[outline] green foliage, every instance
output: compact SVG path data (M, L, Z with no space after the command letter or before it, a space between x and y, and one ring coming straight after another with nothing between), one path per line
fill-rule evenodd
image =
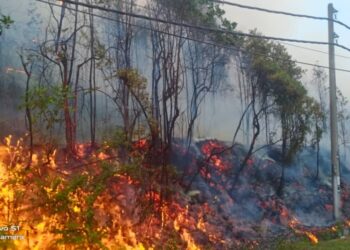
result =
M114 129L107 134L103 136L104 138L104 147L114 149L119 149L123 148L129 151L130 150L132 145L131 144L129 141L125 140L125 133L123 129L121 128L118 128Z
M57 179L53 180L49 188L46 187L47 183L37 183L43 193L42 197L46 197L45 204L52 216L58 215L57 217L61 220L58 227L54 231L55 234L62 235L56 242L58 244L72 244L79 249L84 249L84 247L90 247L98 249L102 249L106 248L102 245L101 240L104 234L101 228L98 228L97 222L95 217L94 206L96 200L105 189L109 179L116 173L114 167L106 163L102 163L100 167L100 173L92 177L87 173L74 177L69 180Z
M281 250L313 250L311 249L320 250L345 250L349 249L350 240L346 238L342 239L335 239L323 241L319 241L319 243L315 245L311 244L306 238L302 238L294 241L284 241L279 244L276 248L276 249Z
M176 18L180 18L182 20L195 25L208 27L215 28L221 28L230 31L234 31L237 26L237 22L232 22L228 19L224 17L225 12L220 6L220 5L211 0L184 0L180 5L177 1L165 0L158 0L159 3L166 7L166 9L175 13ZM235 36L224 34L221 32L216 32L211 35L213 40L219 43L223 44L234 45L238 45L241 43L241 39ZM194 30L190 30L190 33L195 33L197 37L198 35L203 36L203 34L198 33ZM210 35L206 33L205 36Z
M120 166L120 168L118 168L118 173L124 175L130 176L132 179L137 180L142 180L143 175L141 165L142 163L140 159L133 159L133 161L129 163L125 163Z
M11 18L10 16L1 15L0 22L0 36L2 33L4 28L7 29L11 26L10 25L14 23L14 22Z
M170 231L169 234L166 235L166 241L162 243L162 245L157 246L157 248L167 250L177 250L182 248L183 247L182 245L183 243L181 238L179 234L179 233L174 230L172 231Z
M11 146L11 138L5 140L9 150L9 158L12 161L7 163L8 167L6 191L0 189L0 202L8 204L8 208L3 208L12 219L9 223L17 224L23 210L22 204L28 205L27 202L31 205L30 210L34 210L33 217L20 224L25 224L33 228L37 228L37 232L57 236L46 243L50 249L57 249L57 244L62 244L78 249L106 249L101 242L105 235L106 231L98 225L98 219L95 213L96 205L96 201L106 189L110 179L116 174L116 166L103 162L95 167L94 173L90 173L86 171L78 175L72 175L69 177L62 177L55 174L40 174L40 169L50 167L43 163L43 159L39 156L37 161L33 162L31 169L26 169L21 165L25 160L25 150L23 146L23 141L19 141L16 145ZM11 242L2 241L0 247L8 249L14 249ZM4 200L2 198L5 193Z
M292 61L290 56L282 45L272 42L255 38L248 38L245 42L245 48L249 52L247 60L249 65L248 72L254 82L254 85L257 89L258 98L263 105L271 104L269 112L273 113L280 121L281 125L281 134L283 155L286 162L291 161L296 152L302 147L306 140L308 134L312 129L314 119L321 119L322 115L319 106L315 104L315 100L311 98L307 95L307 91L300 81L303 71ZM316 140L319 140L322 135L321 130L317 130Z
M329 230L329 229L322 232L317 233L317 235L318 239L322 241L326 241L339 238L341 235L341 233L342 227L334 227L335 230Z
M117 71L117 77L122 80L123 80L124 84L126 84L129 90L136 99L140 106L148 112L150 112L150 108L149 97L147 90L146 91L147 85L147 79L141 76L137 70L133 69L121 69Z
M73 93L70 93L69 89L64 87L55 85L56 86L36 86L30 89L28 93L28 100L26 104L25 100L21 107L21 108L28 107L32 112L33 125L38 125L45 124L45 128L48 130L53 129L54 125L62 121L62 112L64 105L64 101L67 96L69 99L73 97Z
M69 179L61 177L53 177L49 175L42 176L38 173L43 163L40 159L36 164L33 163L32 167L28 170L21 167L20 164L13 164L17 167L11 169L10 176L8 182L14 192L12 203L20 205L25 199L29 199L33 207L40 210L46 226L43 230L45 233L49 230L54 234L59 236L55 242L47 243L48 245L53 244L62 244L74 246L74 249L105 249L101 242L103 235L102 229L98 227L95 215L94 208L96 200L106 188L108 181L116 172L114 166L104 163L100 165L99 173L91 176L87 171L80 175L75 175ZM22 157L23 149L19 143L16 148L10 149L10 153L14 155L13 159L19 162L24 161L19 157L15 157L17 154ZM11 216L15 221L17 217L15 206L11 205L13 208ZM25 191L22 187L26 187L33 192L28 198L28 192L25 196ZM32 223L35 225L42 222L34 217ZM8 249L12 249L10 245L6 242L2 242ZM56 249L53 245L49 248ZM47 225L50 220L51 224Z
M147 79L140 75L137 70L133 69L125 68L127 69L121 69L117 71L116 76L120 79L130 92L132 96L135 100L141 112L146 120L149 130L152 134L157 128L157 125L152 118L152 112L151 103L147 89ZM138 132L143 132L145 131L144 127L141 127Z
M348 123L350 119L350 115L347 108L348 104L348 100L342 93L338 88L337 91L337 98L338 112L338 116L337 116L339 123L339 132L340 142L342 146L343 144L344 150L345 152L346 150L345 148L348 143L348 138L347 140L348 134L348 130L346 124L348 124Z
M314 147L319 143L323 135L324 131L323 125L325 118L326 114L322 111L320 103L316 102L317 101L312 101L310 105L308 107L310 111L311 119L312 120L314 124L314 128L311 141L311 145Z

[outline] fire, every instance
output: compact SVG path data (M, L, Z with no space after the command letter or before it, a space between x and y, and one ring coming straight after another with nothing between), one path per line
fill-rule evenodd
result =
M350 226L350 219L348 220L346 220L345 223L349 228Z
M181 235L183 240L186 242L187 242L187 248L185 249L190 250L200 250L200 249L195 243L190 233L185 229L184 229Z
M147 249L143 244L138 242L137 241L136 234L129 228L123 231L120 229L119 229L117 234L114 238L114 239L120 246L124 246L123 250L124 249L129 250L143 250ZM132 246L127 242L129 241L133 242L131 244ZM153 248L148 248L148 249L149 250L153 250Z
M295 229L299 223L299 221L295 218L294 217L290 220L289 225L292 229Z
M318 239L315 235L310 232L305 232L305 233L308 238L313 244L317 244L318 243Z
M38 168L45 162L45 167L54 169L57 167L56 162L56 149L50 155L46 155L44 150L37 150L32 156L32 163L31 168L33 172L22 174L29 156L28 151L26 150L22 139L14 143L11 135L4 139L5 146L0 146L0 199L1 203L6 205L0 207L0 226L10 225L17 229L8 233L14 237L24 237L26 240L14 241L15 249L51 249L48 242L53 242L58 240L58 234L53 232L53 230L63 230L62 219L58 214L52 214L44 212L40 209L30 208L35 204L30 204L29 199L22 200L23 195L27 196L31 199L37 199L36 187L34 182L27 182L21 183L23 178L32 178L36 173ZM102 242L111 249L121 248L126 249L153 249L145 247L142 243L137 240L136 234L131 228L121 231L121 227L115 239L103 239ZM84 201L87 198L85 193L77 189L77 194L69 193L68 200L72 204L67 204L68 208L72 211L72 216L77 217L83 216L86 211L86 205ZM47 198L54 199L64 187L60 184L53 186L52 185L43 185L41 193L46 193ZM82 144L77 147L84 154L85 145ZM101 153L97 156L104 159L106 155ZM65 249L60 246L55 247L55 249ZM32 212L37 210L40 213ZM130 183L127 179L125 183Z
M318 239L316 235L310 232L298 229L297 228L297 227L300 223L297 219L293 217L290 221L289 224L290 228L291 228L297 233L305 234L312 244L316 244L318 243Z
M141 150L145 150L149 147L149 143L148 143L147 139L141 139L137 141L136 141L133 146L135 148L133 149Z
M199 219L197 224L197 228L204 232L206 232L206 229L205 224L202 217L199 218L201 219Z
M195 228L194 222L188 213L188 207L187 205L184 209L179 206L176 206L176 209L180 209L177 212L177 216L174 221L173 225L175 230L179 232L182 239L184 241L188 244L187 245L186 249L189 250L198 250L202 249L195 243L195 241L190 233L189 234L188 228L193 229ZM198 228L198 223L197 226Z
M64 172L57 165L60 161L56 149L49 155L45 154L45 150L36 149L32 156L32 164L30 168L33 172L23 174L19 179L27 178L25 186L20 182L12 184L11 177L21 174L29 157L28 149L24 146L23 139L14 144L12 137L5 138L5 146L0 146L0 200L5 206L0 207L0 226L22 221L17 235L24 235L25 240L15 242L15 249L47 249L49 242L54 242L61 239L62 233L56 232L66 230L65 215L73 218L74 223L70 226L79 228L83 225L87 212L86 208L89 195L83 186L65 196L66 183L69 183L70 173L69 168L66 172L68 175L55 184L55 174L51 177L43 176L41 189L37 190L38 183L32 181L38 172L37 168L42 168L45 162L45 168L51 168L53 174L57 168L61 170L57 173ZM102 232L101 242L107 249L125 249L152 250L156 248L155 243L160 241L164 230L174 229L181 240L180 244L189 250L196 250L201 249L192 234L192 230L200 230L205 233L205 224L202 217L197 224L195 217L190 214L188 206L183 207L175 201L163 204L161 208L161 218L153 215L148 219L149 225L143 225L139 228L135 226L139 221L133 218L134 211L139 208L128 209L134 207L139 198L153 204L157 207L160 202L160 194L155 191L146 192L142 197L136 198L140 190L140 182L125 174L116 174L111 178L117 178L115 182L111 183L108 189L99 195L93 205L96 223L96 232ZM19 191L33 199L41 198L37 195L45 194L45 199L57 200L66 199L64 206L69 212L64 215L48 210L44 207L39 209L38 213L33 211L29 198L22 202L18 202L20 198ZM88 162L87 153L90 148L90 144L77 144L78 160ZM110 156L103 152L92 152L91 162L95 162L96 158L103 160ZM82 169L79 175L86 175L89 182L93 177L93 173ZM141 140L136 144L142 148L147 147L147 140ZM146 241L142 236L145 232L153 241ZM55 249L65 249L65 245L54 245ZM14 214L13 211L30 211L21 213ZM90 166L96 168L96 163ZM75 225L80 220L82 224ZM14 174L10 171L19 171ZM13 164L14 168L8 168Z
M156 192L152 191L151 192L147 192L145 195L145 198L148 200L154 201L157 204L161 203L160 202L160 194Z
M89 151L91 148L91 147L90 143L79 143L81 144L77 144L75 145L76 151L76 156L81 159L84 158L85 158L89 155Z
M224 171L228 170L229 167L227 163L221 159L219 155L213 154L217 151L219 151L223 149L223 146L218 143L214 141L211 140L202 145L201 150L204 155L209 158L210 156L210 160L213 165L220 171Z
M13 143L13 139L10 135L5 140L4 146L0 146L0 202L5 205L0 208L0 226L20 222L18 235L24 235L26 240L16 242L15 249L47 249L47 243L62 240L63 233L56 233L82 229L82 238L86 237L83 227L86 223L85 218L93 214L93 231L101 234L101 244L108 249L135 249L144 250L160 249L167 240L170 234L175 236L168 241L174 241L178 249L196 250L203 249L203 244L218 246L225 250L230 239L225 235L226 231L221 230L213 221L217 220L215 207L208 203L191 204L187 201L193 196L178 194L170 200L164 201L159 192L160 188L155 185L146 190L142 186L143 182L129 174L117 172L112 173L110 181L106 186L95 185L103 192L91 194L92 186L87 186L91 180L105 177L98 171L93 171L98 167L98 159L103 160L112 158L106 152L93 150L88 143L77 145L77 151L80 158L75 161L86 162L88 166L75 171L75 177L69 167L59 166L61 154L60 149L53 150L50 155L46 155L44 150L34 150L32 157L31 172L22 173L29 155L28 150L22 140ZM317 237L314 233L303 230L301 224L298 219L292 216L283 202L275 198L263 202L262 207L274 211L273 216L275 221L291 229L296 233L307 237L314 244L318 243ZM219 174L219 171L228 169L229 165L227 158L214 155L210 161L211 170L219 170L210 173L203 168L201 173L209 178ZM220 149L221 145L213 140L200 147L207 157L216 149ZM72 189L76 183L71 184L70 179L84 175L86 182L72 192L66 190ZM51 176L37 175L37 168L51 168ZM140 140L134 144L136 148L143 149L150 143L146 140ZM30 201L34 199L41 202L47 200L51 201L37 209ZM63 249L72 247L68 245L55 245L55 249ZM61 207L54 210L60 206L49 207L52 201L58 202ZM219 183L214 185L219 191L225 188ZM59 173L66 171L66 175L59 179ZM98 196L87 209L92 197ZM119 165L116 160L112 166L118 169ZM68 210L63 214L59 214L59 209ZM30 198L21 201L22 196ZM232 220L232 225L240 225ZM143 211L143 206L150 210ZM145 212L148 217L144 220ZM257 242L251 241L256 246ZM345 223L350 224L350 220Z
M288 222L288 225L295 233L300 234L305 234L312 244L316 244L318 243L318 239L316 235L310 232L298 228L300 224L300 221L296 218L294 216L290 216L287 208L283 206L281 209L281 210L280 214L282 218L290 218Z

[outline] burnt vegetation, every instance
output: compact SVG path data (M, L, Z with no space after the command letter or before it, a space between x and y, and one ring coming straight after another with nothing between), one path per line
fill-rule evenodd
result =
M0 231L6 235L24 235L24 241L0 240L0 248L9 249L283 249L283 242L305 239L316 245L319 240L339 237L350 225L346 217L350 209L350 171L345 165L347 157L347 122L349 118L346 97L338 92L340 134L344 221L337 224L333 222L329 152L322 145L322 139L328 132L328 90L325 86L326 74L320 67L313 70L313 79L309 84L302 81L304 73L281 44L253 37L244 38L220 32L208 32L191 26L218 28L235 32L237 24L226 18L223 9L212 0L95 1L81 0L30 4L31 12L26 28L32 30L33 39L17 50L15 57L6 51L7 43L16 38L11 33L12 18L5 16L0 20L1 58L0 86L2 143L0 150L0 225L19 225L19 230ZM34 5L46 10L47 18L34 12ZM316 94L311 95L307 89L313 89ZM220 134L220 139L208 138ZM220 133L222 127L229 131Z

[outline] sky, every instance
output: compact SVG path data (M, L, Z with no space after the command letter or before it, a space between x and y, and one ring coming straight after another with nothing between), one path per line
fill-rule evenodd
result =
M328 22L326 21L292 17L288 16L272 14L225 5L223 5L227 18L238 23L238 29L242 31L247 32L255 28L264 35L305 40L311 40L328 42ZM228 0L226 1L246 5L288 12L316 16L327 17L328 13L328 4L332 3L334 8L338 11L336 19L350 25L350 0L335 0L331 1L325 0ZM294 59L300 61L328 66L328 55L299 48L284 44ZM338 87L349 100L350 98L350 73L336 71L336 74ZM335 31L339 37L338 43L350 48L350 30L335 23ZM336 67L350 70L350 56L350 52L336 47L336 54L349 57L349 58L336 57ZM297 45L323 51L328 53L328 46L324 45L302 44L294 44ZM308 71L304 79L306 81L311 78L311 71L312 67L299 65Z

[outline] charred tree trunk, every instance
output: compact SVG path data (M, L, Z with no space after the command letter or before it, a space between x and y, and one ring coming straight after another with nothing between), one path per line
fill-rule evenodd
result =
M91 57L90 66L89 83L90 93L89 91L90 101L90 132L91 146L94 147L96 139L96 71L95 54L94 43L95 45L94 33L95 29L94 28L94 24L93 11L94 10L90 9L90 17L89 15L90 21L90 49Z
M318 180L319 176L319 168L320 152L320 141L317 137L316 146L316 174L315 179ZM318 126L316 122L316 132L318 136L320 128Z
M24 56L20 55L21 63L26 75L26 80L25 99L25 107L26 119L28 123L29 144L29 159L27 164L26 169L29 169L32 163L33 153L33 127L31 111L29 105L29 86L31 78L33 64L31 64L29 70L28 67L28 63L25 62L23 57Z
M78 28L78 5L76 5L74 17L74 29L72 35L72 48L70 58L68 52L67 41L59 42L61 45L61 50L57 52L59 56L62 65L63 73L62 82L64 103L63 111L64 109L65 130L65 134L68 154L76 155L76 147L75 149L76 141L76 130L77 126L75 118L77 110L74 105L77 101L77 93L73 92L73 96L70 96L71 88L71 84L75 59L76 48L76 44ZM73 103L73 105L70 104Z
M257 92L256 86L252 86L252 101L253 121L253 127L254 131L252 140L251 140L249 149L236 174L234 184L236 185L239 179L239 177L241 173L245 167L248 161L251 157L254 149L255 144L260 133L260 120L259 122L261 112L262 112L267 109L265 108L267 107L261 107L261 108L257 113L256 106L256 90Z
M285 182L285 170L287 158L287 137L288 139L287 122L289 122L285 119L287 119L283 114L281 119L282 131L282 151L281 153L282 157L282 161L281 168L282 166L280 181L279 180L279 185L276 192L279 197L283 198L284 188Z
M75 139L74 126L71 115L69 95L70 85L68 81L68 76L69 72L68 67L67 52L67 48L64 44L61 47L61 61L63 68L63 84L62 82L63 89L62 87L64 101L63 105L65 124L65 135L67 148L67 152L70 154L75 154Z

